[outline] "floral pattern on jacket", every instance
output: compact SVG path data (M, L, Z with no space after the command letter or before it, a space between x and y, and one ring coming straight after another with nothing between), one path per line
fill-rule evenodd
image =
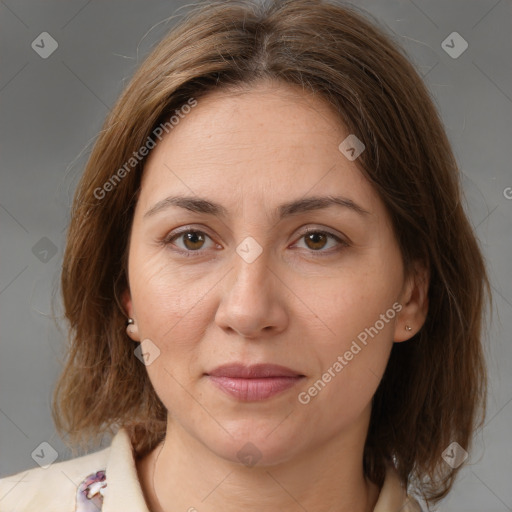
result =
M101 511L104 497L107 485L106 478L106 470L101 470L87 476L80 484L78 487L76 497L76 507L75 512L97 512Z

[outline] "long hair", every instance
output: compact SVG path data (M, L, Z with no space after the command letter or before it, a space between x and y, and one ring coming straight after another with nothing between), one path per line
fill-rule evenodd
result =
M145 368L133 354L136 345L125 333L126 314L118 301L127 284L127 251L132 219L146 157L130 161L159 126L193 98L198 103L210 91L248 88L262 78L300 86L327 100L349 133L356 133L367 148L355 162L381 198L391 218L408 276L418 260L430 269L429 310L423 328L407 343L395 343L384 375L374 397L369 429L364 450L364 471L379 486L383 482L386 463L393 462L404 485L412 486L427 500L437 502L449 492L458 471L443 460L442 453L454 440L469 451L474 431L482 424L485 415L486 373L481 335L486 298L492 303L490 286L479 244L463 209L459 170L439 116L425 84L398 45L380 28L354 9L323 0L277 0L258 4L242 0L200 3L164 37L138 69L106 119L75 192L61 278L63 303L69 326L68 356L53 395L52 413L59 433L68 435L73 446L86 443L123 426L129 431L137 457L145 455L165 436L167 412L151 385Z

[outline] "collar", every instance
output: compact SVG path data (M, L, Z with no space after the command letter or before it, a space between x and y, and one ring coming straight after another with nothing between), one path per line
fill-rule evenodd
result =
M112 440L106 468L106 479L107 483L102 512L118 512L124 510L136 510L140 512L149 512L138 477L133 448L127 431L121 428ZM384 483L382 487L375 507L373 512L421 512L419 505L415 500L408 496L394 468L390 466L387 470Z
M106 470L107 482L107 486L103 503L102 512L117 512L125 510L136 510L140 512L149 512L138 477L136 466L134 453L130 438L126 430L121 428L112 440Z

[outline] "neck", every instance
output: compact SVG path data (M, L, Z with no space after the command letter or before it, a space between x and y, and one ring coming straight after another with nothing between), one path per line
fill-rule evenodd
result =
M346 432L314 446L299 455L276 464L250 467L218 456L176 424L171 422L169 418L165 442L154 449L139 465L139 476L150 509L155 512L168 512L179 510L194 512L212 512L220 510L227 512L238 512L241 508L248 512L260 512L270 510L279 510L283 512L294 512L301 509L311 512L372 512L378 498L379 488L365 478L362 465L364 437Z

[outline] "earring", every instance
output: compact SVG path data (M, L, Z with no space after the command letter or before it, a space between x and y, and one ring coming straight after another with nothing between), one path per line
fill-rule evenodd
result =
M412 330L412 327L408 326L410 325L405 325L405 330L410 331Z
M127 323L126 331L127 333L128 334L133 331L134 321L132 318L128 318Z

